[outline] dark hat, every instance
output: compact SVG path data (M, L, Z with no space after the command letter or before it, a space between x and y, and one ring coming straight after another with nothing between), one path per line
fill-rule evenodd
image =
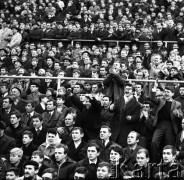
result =
M35 169L38 169L39 165L36 161L30 160L31 161L27 161L24 165L24 169L27 165L31 165L35 167Z
M39 84L36 82L34 81L30 83L30 87L32 85L34 85L38 87L39 87Z
M1 130L5 130L6 128L6 124L2 121L0 121L0 128Z
M49 56L45 59L47 60L48 59L52 59L53 63L55 60L53 57Z
M83 54L82 55L85 53L87 53L90 58L91 54L89 51L85 51L81 53Z
M71 62L72 61L70 57L68 56L64 56L63 58L63 62L65 60L67 60Z
M174 86L167 86L164 88L172 92L173 94L175 91Z
M5 49L0 49L0 51L4 51L7 55L8 51Z
M68 83L64 86L67 90L67 88L71 88L71 84L69 83Z

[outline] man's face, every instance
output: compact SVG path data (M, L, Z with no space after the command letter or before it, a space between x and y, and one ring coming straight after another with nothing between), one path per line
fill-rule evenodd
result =
M108 140L110 138L111 134L108 129L109 128L101 128L100 131L100 139L103 140Z
M34 107L32 107L31 103L28 103L25 107L27 113L30 113L34 111Z
M168 63L166 64L167 66L168 71L169 70L173 67L172 63Z
M63 105L64 104L64 100L63 99L58 97L57 100L57 105Z
M129 133L129 134L127 138L127 144L130 145L136 145L134 144L138 143L138 141L136 133L133 132Z
M141 93L142 92L142 88L141 85L137 85L139 84L135 85L135 90L137 93Z
M110 161L115 162L119 162L120 158L122 157L119 153L113 150L111 150L110 153Z
M43 163L43 158L40 158L40 156L35 154L36 155L32 155L31 157L31 161L32 160L38 163L39 165L42 161Z
M98 167L97 170L97 178L100 179L109 179L110 175L110 173L108 167L104 166L102 167Z
M48 141L50 144L54 144L55 136L56 138L55 134L53 134L49 133L47 136Z
M7 109L11 107L11 104L9 103L9 99L4 99L3 102L3 109Z
M163 150L163 155L162 153L164 163L170 163L174 162L175 158L175 155L172 154L172 150L170 149L167 149Z
M174 94L172 91L165 89L164 94L164 96L166 100L170 100Z
M77 141L81 140L84 134L79 131L81 130L77 129L75 130L73 130L72 133L72 137L73 141Z
M32 121L33 119L33 124L34 128L38 129L39 128L42 126L42 121L39 120L39 118L33 118Z
M67 157L67 155L64 151L64 148L56 148L55 151L55 155L54 153L56 161L57 162L61 162L63 159Z
M17 154L12 154L14 153L11 154L10 152L10 162L11 164L15 164L19 162L21 159Z
M97 93L98 91L98 85L96 84L94 85L92 85L92 93Z
M80 85L75 85L74 88L73 92L77 94L80 93L81 89Z
M129 86L126 86L124 90L124 93L126 97L128 97L132 95L133 93L133 88Z
M184 87L180 87L179 90L181 96L184 96Z
M49 101L48 103L47 101L47 110L49 111L53 111L55 108L55 104L54 106L53 101Z
M102 102L103 106L107 107L108 105L109 107L111 100L110 102L109 97L103 97Z
M74 175L74 180L85 179L85 174L80 173L76 172Z
M20 94L18 90L14 88L11 90L11 95L14 97L20 97Z
M74 125L75 121L74 123L74 118L72 114L68 114L65 118L65 125L66 127L70 127Z
M33 139L29 137L30 136L26 134L24 135L23 136L22 141L24 145L26 145L30 143Z
M6 173L6 180L14 180L18 177L16 176L14 171L10 171Z
M107 72L105 68L100 68L100 74L103 76L107 74Z
M149 161L149 158L147 158L145 153L143 152L142 152L138 154L137 153L136 160L138 164L138 165L142 167L142 166L146 166Z
M13 125L17 124L20 120L20 118L17 118L16 115L12 114L10 117L10 123Z
M38 87L35 85L31 85L30 88L30 90L32 93L38 91Z
M82 102L86 101L86 97L85 94L80 94L80 98L79 96L81 102Z
M92 161L96 159L99 155L100 154L97 150L95 146L92 146L87 148L87 153L88 159Z
M36 168L32 165L26 165L24 171L25 174L24 175L25 178L31 178L35 176L37 172L38 171L34 169Z

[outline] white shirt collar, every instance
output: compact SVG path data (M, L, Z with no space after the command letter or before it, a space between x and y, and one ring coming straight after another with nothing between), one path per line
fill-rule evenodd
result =
M95 164L93 163L97 164L97 159L93 162L92 163L89 159L89 164Z

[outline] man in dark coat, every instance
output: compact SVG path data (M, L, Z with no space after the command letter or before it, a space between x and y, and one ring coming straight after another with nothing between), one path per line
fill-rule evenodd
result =
M109 149L111 145L115 144L114 142L110 140L111 134L111 129L108 127L110 126L104 125L103 124L100 130L100 139L98 139L90 141L91 144L93 142L99 145L100 149L100 153L99 157L102 161L109 162Z
M86 108L77 116L76 125L77 126L82 127L82 128L84 131L85 139L83 140L88 140L97 139L98 137L99 132L101 125L101 106L100 102L95 99L95 97L92 97L91 93L86 95L86 100L85 104Z
M67 179L72 179L74 175L74 172L76 165L75 161L71 160L68 156L68 147L66 145L62 144L61 144L56 147L55 152L53 159L53 164L54 162L53 167L56 171L57 169L58 175L58 180Z
M9 126L10 124L10 116L11 112L16 111L16 109L12 107L13 103L14 103L13 99L9 96L7 96L4 98L3 99L2 105L3 105L1 109L0 110L0 120L4 122L5 122L6 126Z
M1 146L0 150L0 154L3 158L3 155L6 159L6 155L8 158L8 155L11 149L15 147L16 147L16 143L14 139L10 137L5 134L4 133L4 132L6 128L6 124L4 122L0 121L0 148Z
M164 98L156 98L155 95L158 85L155 81L154 89L153 87L151 95L151 99L157 106L156 113L154 118L153 125L155 129L152 140L151 150L152 156L152 161L156 163L160 163L160 148L161 142L163 146L168 144L173 145L175 144L175 139L180 130L181 126L181 120L183 116L183 113L181 109L181 103L172 99L172 97L174 94L174 88L169 86L165 87Z
M64 118L63 114L58 112L55 108L56 108L56 101L52 99L48 101L47 104L47 112L45 112L42 114L44 123L44 126L47 128L53 128L57 127L62 126L63 121L64 123Z
M99 157L100 153L100 147L95 143L89 143L88 147L87 148L87 158L84 159L78 162L76 166L79 167L86 167L88 170L88 174L89 172L88 177L90 179L97 179L96 173L97 169L99 163L102 162L98 157Z
M77 162L84 159L86 156L86 150L87 144L82 139L84 135L84 133L82 129L83 128L78 127L74 127L72 130L72 141L69 142L68 145L69 150L68 155L71 158L75 161Z
M43 119L42 115L38 114L37 114L33 116L32 117L33 127L30 128L32 129L30 129L33 134L33 143L38 146L39 146L46 141L46 138L47 130L43 125Z
M128 170L132 171L136 162L136 155L138 150L142 148L142 147L138 145L139 140L140 136L137 132L133 131L131 131L128 136L127 138L127 142L128 146L123 149L123 156L122 158L124 162L125 169Z
M134 130L138 127L138 123L140 116L141 105L140 104L133 95L134 90L132 84L125 84L124 87L124 96L120 96L115 103L110 106L110 110L113 110L114 112L114 117L111 124L112 136L112 140L116 142L122 146L123 147L125 147L127 143L126 141L127 135L128 137L129 132Z
M22 133L27 130L28 130L30 129L26 126L21 124L20 122L20 118L21 116L19 112L17 111L15 111L11 113L10 118L10 124L11 122L10 126L7 127L5 131L5 134L15 139L16 143L16 144L19 148L22 142L21 139L22 141Z

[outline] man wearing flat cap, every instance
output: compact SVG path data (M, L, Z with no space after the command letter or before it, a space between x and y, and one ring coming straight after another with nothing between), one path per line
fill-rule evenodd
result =
M38 163L32 160L29 161L24 164L24 176L22 176L16 179L17 180L24 180L28 179L33 180L42 180L42 178L37 175L39 170L38 169L39 166Z

